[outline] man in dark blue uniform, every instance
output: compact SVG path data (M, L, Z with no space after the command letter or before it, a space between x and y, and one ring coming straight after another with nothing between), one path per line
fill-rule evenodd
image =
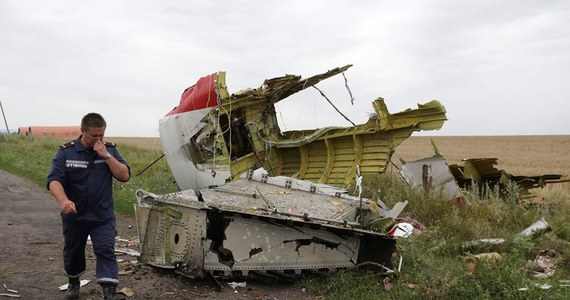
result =
M96 113L89 113L82 118L81 125L82 134L78 139L62 145L53 158L51 168L47 180L47 186L60 205L64 240L63 256L64 260L64 272L69 278L69 282L66 299L79 299L80 276L85 272L85 247L88 235L90 235L96 257L96 273L97 281L103 288L104 299L115 299L115 293L118 282L118 268L114 250L116 230L112 190L113 177L122 182L128 181L130 177L130 168L121 156L113 143L103 142L106 125L104 118Z

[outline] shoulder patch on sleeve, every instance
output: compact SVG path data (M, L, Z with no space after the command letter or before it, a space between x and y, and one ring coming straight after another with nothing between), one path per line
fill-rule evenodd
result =
M105 146L108 147L116 147L117 145L115 143L109 142L105 142Z
M59 146L60 149L66 149L71 147L74 146L75 142L76 141L71 141L69 142L68 142Z

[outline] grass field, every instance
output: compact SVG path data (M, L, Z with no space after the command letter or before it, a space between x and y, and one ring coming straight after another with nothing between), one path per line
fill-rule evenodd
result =
M421 235L398 240L398 249L393 258L396 267L401 255L403 263L401 269L393 279L393 289L385 291L383 279L376 271L343 270L321 279L310 277L302 282L323 299L540 299L570 299L570 288L564 288L564 281L570 279L570 188L569 183L552 185L536 192L548 201L537 205L529 205L523 201L506 201L497 194L482 195L474 191L466 191L467 205L458 206L442 198L440 191L420 192L413 190L398 178L395 168L389 168L388 172L365 179L365 197L382 200L391 207L398 201L409 200L402 216L410 216L427 227ZM495 157L499 159L498 168L515 175L559 174L568 176L570 168L570 136L514 136L510 137L433 137L434 141L449 163L458 163L462 158ZM133 215L134 192L141 188L157 194L164 194L177 190L164 158L142 175L135 176L163 153L158 139L110 137L106 140L116 142L123 156L131 166L133 176L128 183L114 183L115 208L118 212ZM50 162L61 140L0 135L0 168L35 181L44 186ZM398 147L392 160L397 164L399 156L409 161L433 155L429 137L412 137ZM555 249L555 273L551 278L539 279L532 276L535 267L530 264L540 250ZM503 259L497 263L488 263L481 261L477 272L470 272L465 260L472 255L486 252L498 252ZM527 238L519 236L520 232L540 218L546 218L552 229ZM465 248L465 242L485 238L503 238L505 242L499 245L481 245ZM386 224L378 223L378 231L386 233ZM551 288L543 291L537 285L548 284Z

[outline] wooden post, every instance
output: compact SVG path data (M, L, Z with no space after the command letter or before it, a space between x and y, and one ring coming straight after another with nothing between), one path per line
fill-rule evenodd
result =
M422 180L424 191L428 192L431 190L432 184L431 164L423 164L422 171Z

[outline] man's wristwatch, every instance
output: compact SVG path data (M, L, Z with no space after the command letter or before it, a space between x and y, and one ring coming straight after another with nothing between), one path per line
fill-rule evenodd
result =
M107 160L113 156L108 152L106 152L105 156L104 154L104 159Z

